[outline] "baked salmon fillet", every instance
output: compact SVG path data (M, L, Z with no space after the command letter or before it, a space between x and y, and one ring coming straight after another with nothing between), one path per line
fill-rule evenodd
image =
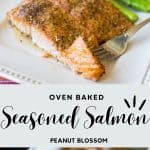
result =
M96 48L101 44L115 36L119 35L127 30L133 24L115 8L112 5L108 0L24 0L21 4L7 13L8 20L10 21L12 25L16 26L20 31L26 35L31 37L33 42L38 46L46 51L63 63L68 65L74 72L85 78L90 79L95 81L99 79L105 72L105 68L97 58L93 55L92 50Z

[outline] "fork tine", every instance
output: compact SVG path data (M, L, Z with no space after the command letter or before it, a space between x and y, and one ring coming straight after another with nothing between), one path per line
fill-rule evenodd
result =
M101 54L103 53L97 53L97 55L96 56L101 59L104 59L108 57L109 56L111 55L109 53L105 51L105 53Z
M102 54L107 53L107 52L102 46L101 48L96 50L95 52L94 50L94 53L99 55Z
M99 55L100 60L101 59L105 59L109 57L110 56L109 53L106 53L102 55Z
M110 61L114 60L116 57L111 53L107 51L104 47L104 45L102 45L98 48L96 50L95 48L93 52L95 56L99 58L101 60L105 60L106 59Z
M116 59L116 57L115 56L108 53L106 53L102 55L95 55L98 59L103 60L107 59L108 61L112 61Z
M96 55L98 53L101 54L106 53L106 51L101 45L101 47L93 51Z
M101 46L98 48L93 50L94 52L98 52L102 50L103 50L103 46Z
M114 55L105 50L105 53L97 53L97 55L95 55L101 59L106 59L106 58L110 60L112 60L116 58Z
M103 50L95 52L96 55L102 55L108 52L104 51L106 50Z

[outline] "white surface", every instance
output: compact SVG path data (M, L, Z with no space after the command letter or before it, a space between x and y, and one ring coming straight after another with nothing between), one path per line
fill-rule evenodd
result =
M145 75L143 82L145 85L150 85L150 64Z
M62 64L53 59L46 60L39 57L41 55L41 51L36 48L32 45L31 41L21 37L18 38L14 30L8 23L6 19L6 12L20 2L20 0L1 0L0 5L2 9L0 9L0 66L5 67L16 72L43 83L95 83L85 79L80 78L78 75L74 75L71 70ZM106 73L103 77L98 83L132 83L137 84L142 82L144 76L148 66L150 58L150 25L148 25L138 32L135 37L131 40L128 51L121 57L115 62L107 63L107 68ZM150 14L139 14L141 19L141 20L150 16ZM3 75L7 75L7 77L12 78L12 74L1 74ZM13 78L20 82L22 80L13 76ZM19 38L23 41L21 43Z

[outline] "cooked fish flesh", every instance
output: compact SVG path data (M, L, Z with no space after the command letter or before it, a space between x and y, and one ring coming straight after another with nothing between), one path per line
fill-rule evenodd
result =
M69 66L73 71L81 76L95 81L99 79L105 72L105 68L97 58L93 55L92 50L96 48L101 44L115 36L120 34L127 30L133 24L115 8L112 5L108 0L44 0L24 0L21 4L7 13L8 20L15 26L23 33L31 37L33 42L38 46L55 57L60 61Z

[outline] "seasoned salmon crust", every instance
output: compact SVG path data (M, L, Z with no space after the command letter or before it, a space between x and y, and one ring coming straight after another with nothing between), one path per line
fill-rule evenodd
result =
M112 5L108 0L45 0L23 0L22 4L8 12L7 16L10 22L18 28L23 33L30 36L35 44L49 53L60 61L66 64L76 73L85 78L97 81L104 74L105 70L104 66L100 62L97 58L93 55L92 50L96 48L101 44L115 36L119 35L127 30L132 24L132 23L115 8Z

